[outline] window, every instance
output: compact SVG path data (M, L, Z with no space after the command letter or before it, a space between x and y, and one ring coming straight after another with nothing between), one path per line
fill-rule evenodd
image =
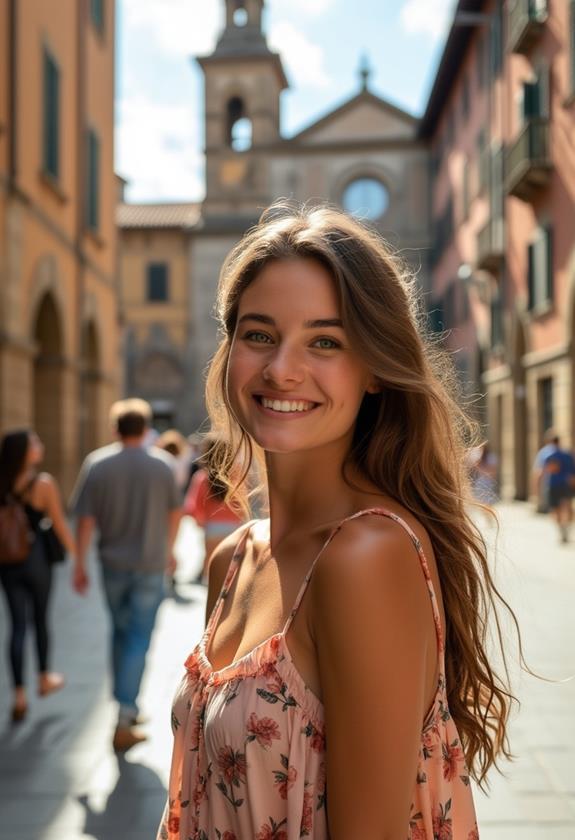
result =
M97 230L99 226L99 184L100 180L99 176L100 166L100 145L99 140L96 134L93 130L89 130L87 137L87 177L86 200L86 221L87 227L93 230Z
M431 260L433 264L437 263L450 243L453 236L454 215L453 210L453 199L450 197L443 212L435 219L434 226L434 236L433 247L431 255Z
M467 121L469 114L470 97L469 84L469 79L467 75L463 80L461 93L462 111L462 117L463 121Z
M541 429L545 431L552 428L554 424L553 397L553 377L546 377L538 380L538 389Z
M102 32L104 23L104 0L90 0L90 12L93 25Z
M252 142L252 122L246 115L246 111L244 103L240 97L234 96L229 101L227 107L227 144L235 151L242 152L251 148Z
M552 241L552 228L548 226L538 228L533 241L528 247L528 310L534 310L551 302L553 298L553 264Z
M43 110L43 171L53 178L58 179L60 173L59 146L60 92L59 69L55 61L45 48L43 60Z
M387 208L389 201L387 188L377 179L372 177L361 177L353 180L345 187L342 198L343 209L356 216L370 220L375 220L381 217Z
M150 302L167 302L169 298L168 279L168 265L165 263L150 263L147 268L147 300Z
M531 82L524 82L520 94L520 106L521 110L520 115L522 124L533 118L544 117L549 117L550 79L550 69L548 65L541 64L538 68L536 77Z

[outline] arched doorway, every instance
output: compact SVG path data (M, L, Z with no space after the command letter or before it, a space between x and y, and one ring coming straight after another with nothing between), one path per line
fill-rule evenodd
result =
M43 297L39 306L33 330L33 337L36 347L34 362L33 389L33 425L43 442L46 450L44 464L46 470L61 479L63 450L62 445L63 424L62 419L63 379L63 340L60 316L52 294L48 293Z
M80 454L82 458L100 445L101 439L100 421L101 415L100 395L101 391L100 352L99 340L94 322L90 321L83 327L82 338L82 362L80 392Z
M513 406L513 448L514 470L514 498L518 500L526 500L528 496L528 485L527 420L528 416L527 405L527 395L524 358L527 348L524 323L518 315L516 319L513 340L512 368Z

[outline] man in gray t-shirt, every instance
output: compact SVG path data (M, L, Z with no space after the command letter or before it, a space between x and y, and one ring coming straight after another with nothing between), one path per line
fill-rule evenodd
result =
M86 557L94 530L98 531L98 552L101 563L103 585L112 624L112 658L114 695L119 704L119 715L113 746L121 752L146 738L135 726L138 716L137 698L157 611L164 594L164 576L174 572L173 548L181 515L181 498L174 477L170 455L158 449L146 449L143 444L151 416L149 405L142 400L125 400L113 405L111 414L120 442L92 452L83 464L73 496L72 508L77 521L77 552L73 580L76 591L84 594L89 584L86 566Z

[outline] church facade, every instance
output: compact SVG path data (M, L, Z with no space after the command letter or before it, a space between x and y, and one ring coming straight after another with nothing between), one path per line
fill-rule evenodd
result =
M180 214L177 235L187 253L186 333L170 343L170 329L162 330L164 357L171 355L182 374L171 395L159 367L157 384L149 370L145 373L146 392L163 424L174 425L189 433L204 422L203 375L217 342L217 326L212 313L219 273L225 255L270 203L284 197L300 202L330 202L358 215L379 230L401 253L417 274L424 291L430 287L425 255L429 250L428 154L425 142L418 137L416 118L370 92L367 69L362 70L359 92L294 136L285 138L281 133L280 98L288 83L280 56L269 49L262 26L263 0L225 0L225 26L213 53L198 59L205 78L205 129L206 189L204 202ZM123 305L132 351L132 373L127 378L127 390L138 382L138 358L145 366L148 353L158 341L158 331L164 317L155 305L153 329L141 330L142 311L155 303L145 296L145 284L150 292L150 266L155 263L154 248L171 207L163 205L124 205L119 211L121 262L124 288L140 285L139 313L140 329L136 329L135 311L125 300ZM134 235L143 233L138 269L133 261ZM166 253L164 264L168 277L179 270L170 261L181 258ZM172 316L166 299L165 321ZM131 250L131 264L126 263L126 249Z

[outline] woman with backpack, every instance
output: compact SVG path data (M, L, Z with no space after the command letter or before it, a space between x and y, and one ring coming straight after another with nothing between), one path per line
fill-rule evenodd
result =
M59 490L55 480L49 473L40 473L38 469L44 455L44 446L34 431L24 429L6 433L0 441L0 582L5 594L11 625L9 640L9 658L12 674L14 693L11 716L14 723L25 719L28 708L24 676L24 654L27 614L30 607L35 631L38 673L38 693L42 698L60 689L64 684L63 675L49 671L49 634L47 624L47 614L52 575L49 549L45 529L50 519L55 536L69 553L75 554L74 540L65 520Z

